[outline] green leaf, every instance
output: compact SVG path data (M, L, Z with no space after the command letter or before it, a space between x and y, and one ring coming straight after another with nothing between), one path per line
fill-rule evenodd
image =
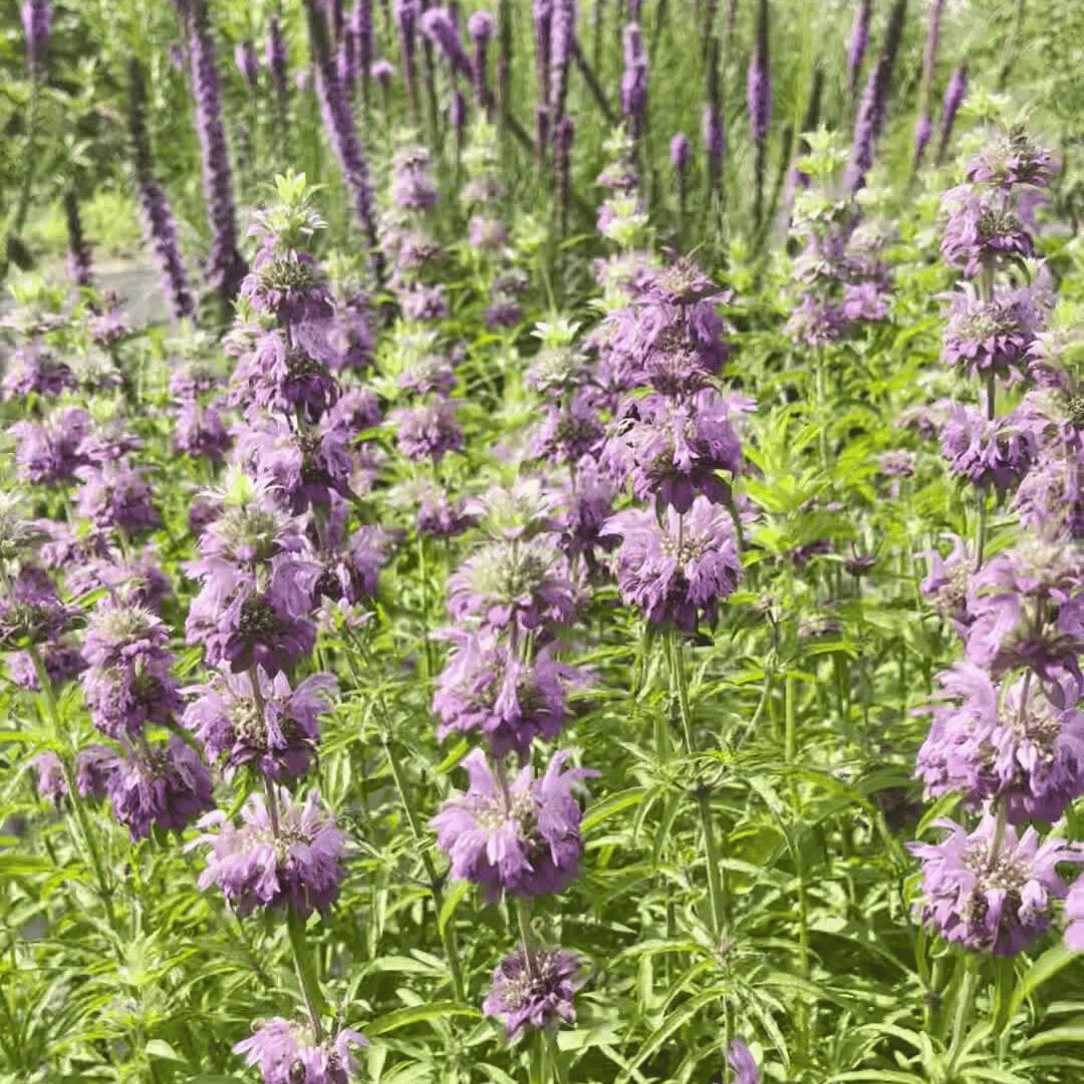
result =
M593 828L608 818L623 810L639 804L643 799L646 792L642 786L621 791L592 806L583 817L581 824L581 833L586 834Z
M154 1039L147 1042L144 1049L146 1054L150 1057L174 1062L178 1064L188 1065L187 1059L175 1051L166 1041Z
M1076 1025L1068 1025L1050 1029L1028 1039L1024 1044L1025 1049L1033 1049L1059 1042L1074 1043L1084 1043L1084 1023Z
M453 882L442 904L438 917L438 928L442 938L446 928L458 905L470 889L470 882L464 881Z
M381 1035L417 1023L453 1016L467 1016L481 1019L481 1011L471 1006L450 999L413 1006L391 1012L379 1018L365 1028L366 1035Z
M1079 954L1059 943L1051 948L1036 960L1020 979L1014 991L1010 1002L1006 1019L1011 1019L1031 993L1079 955Z

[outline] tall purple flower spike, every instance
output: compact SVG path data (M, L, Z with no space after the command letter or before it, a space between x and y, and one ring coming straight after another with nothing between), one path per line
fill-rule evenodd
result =
M354 210L369 248L369 265L374 279L379 285L385 278L385 264L379 243L367 162L356 132L352 111L339 78L326 23L316 0L305 0L311 47L317 70L317 84L326 125L342 170L344 181L351 196Z
M192 88L195 105L195 120L202 151L201 164L205 197L212 234L212 243L208 261L208 278L226 304L231 304L247 271L247 265L238 247L232 175L224 124L215 46L210 26L206 0L192 0L187 26Z
M880 55L868 78L857 116L850 157L845 176L845 187L854 193L864 186L867 173L872 165L875 145L884 124L892 75L901 40L908 0L896 0L886 28Z
M136 182L145 238L153 249L172 316L177 321L193 314L194 302L178 241L176 225L165 191L154 177L150 145L145 122L145 89L142 67L134 57L129 60L129 128L132 141Z
M856 12L848 48L847 61L848 83L852 99L856 92L863 62L868 45L872 12L872 0L860 0Z

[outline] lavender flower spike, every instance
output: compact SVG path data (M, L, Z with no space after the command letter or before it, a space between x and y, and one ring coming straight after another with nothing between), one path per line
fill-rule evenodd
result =
M771 115L771 84L769 64L768 13L768 0L760 0L758 11L755 49L750 59L747 76L747 101L753 142L759 146L764 142L769 128Z
M568 86L568 72L576 35L576 0L555 0L551 28L551 51L549 112L551 120L556 128L565 114L565 102Z
M286 44L279 20L273 15L269 21L266 49L266 62L280 107L286 103L289 94L287 73L288 65L288 57Z
M375 38L373 21L372 0L355 0L350 19L350 27L355 42L356 56L361 82L363 103L368 104L370 96L371 70L375 57Z
M648 64L641 29L636 23L630 23L624 29L624 69L621 81L621 97L623 114L628 124L631 137L635 140L639 138L643 130L647 104L648 82Z
M93 286L93 280L91 268L91 252L84 236L77 195L74 190L69 188L65 192L63 199L68 237L68 272L73 285L78 288L89 288Z
M51 28L52 12L49 0L24 0L21 7L21 16L26 43L27 66L32 79L40 79L43 71Z
M859 0L852 29L848 50L847 59L848 83L852 98L856 92L866 50L868 46L872 9L872 0Z
M129 128L132 141L136 183L143 222L144 234L154 251L173 318L179 320L191 315L195 308L179 245L175 221L165 192L154 177L150 146L145 123L145 93L142 68L134 56L129 62Z
M964 62L954 70L945 92L939 130L936 161L939 166L944 159L957 113L967 92L968 82L967 66Z
M459 75L468 80L472 78L472 69L470 59L461 42L454 22L447 8L432 8L422 14L419 25L422 32L443 54L454 74Z
M868 78L856 121L853 143L844 182L849 192L855 192L864 186L866 175L872 165L875 144L884 124L893 69L901 41L908 0L896 0L886 28L880 55Z
M369 248L369 265L377 284L383 283L385 272L384 258L379 246L377 227L366 159L357 135L351 108L338 77L337 65L331 47L327 25L317 0L305 0L311 47L317 70L317 80L325 122L343 173L344 180L353 200L355 213L362 228Z
M214 41L210 27L206 0L192 0L191 15L188 21L192 90L195 101L195 118L202 151L202 169L204 189L212 233L212 245L208 263L210 281L219 292L225 304L231 304L247 271L246 263L239 250L234 204L232 175L226 138Z

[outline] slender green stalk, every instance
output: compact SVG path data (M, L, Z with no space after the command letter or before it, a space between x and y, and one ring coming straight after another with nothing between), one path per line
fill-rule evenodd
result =
M724 889L720 873L719 851L715 835L710 799L710 790L701 780L696 787L698 805L705 845L712 933L719 938L726 926L726 913L724 899ZM667 648L672 677L676 689L687 755L692 759L696 755L687 682L687 676L685 672L683 646L674 628L667 630Z
M288 912L287 927L296 971L312 1027L315 1043L320 1044L323 1038L322 1013L327 1010L327 1004L322 992L315 965L305 933L306 921L291 907Z
M112 902L112 889L106 877L104 865L93 833L88 822L83 801L76 784L70 754L67 748L58 756L69 800L78 829L73 835L80 838L95 875L110 927L116 929L115 915ZM59 739L65 736L52 683L37 646L32 643L28 648L55 737Z
M968 953L963 959L964 973L963 979L957 994L956 1012L954 1019L952 1041L948 1052L945 1073L946 1079L953 1079L957 1063L962 1055L967 1032L967 1025L970 1018L979 981L976 957Z
M401 766L391 751L388 738L385 732L382 741L398 794L406 815L413 839L422 859L426 872L435 909L438 916L443 908L443 892L440 886L437 871L426 845L419 816L409 797L410 792ZM449 964L456 1000L465 1001L465 985L456 940L452 931L446 923L440 933L442 942Z

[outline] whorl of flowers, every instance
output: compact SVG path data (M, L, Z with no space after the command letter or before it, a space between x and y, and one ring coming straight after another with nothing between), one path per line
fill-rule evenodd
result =
M994 268L1007 259L1030 257L1034 251L1033 237L1021 218L1014 194L995 186L966 184L946 191L941 199L947 215L941 242L941 254L947 264L963 271L965 277L974 277L984 268Z
M118 757L110 763L105 782L115 818L128 828L132 840L136 841L148 835L152 829L182 831L201 814L214 807L210 777L198 755L180 738L173 734L166 746L141 745L131 749L126 757Z
M319 716L328 710L330 699L338 684L330 674L312 674L293 689L284 673L271 678L261 669L257 671L261 694L261 703L254 698L251 673L215 675L210 684L188 688L185 692L196 697L184 710L183 723L203 744L210 760L222 759L228 776L246 764L252 764L269 780L301 778L311 765L319 739Z
M483 1006L483 1012L504 1022L507 1038L513 1043L523 1036L529 1028L540 1031L553 1029L562 1021L569 1023L575 1021L574 996L585 981L582 959L576 953L554 948L535 948L529 955L521 942L512 954L503 958L497 966Z
M236 914L244 916L259 908L278 909L289 907L297 916L306 917L315 910L326 912L337 898L344 872L341 863L346 838L322 807L318 794L310 793L303 805L296 802L284 788L276 788L271 799L258 792L251 795L241 810L239 828L219 809L199 820L201 829L217 828L217 832L205 832L188 846L210 844L207 866L198 881L201 890L217 883ZM274 800L274 816L268 802Z
M695 632L702 620L714 626L719 603L736 589L741 572L731 517L727 512L698 495L684 516L671 505L667 506L662 524L651 511L631 510L617 514L605 523L600 534L620 537L621 543L613 558L620 591L627 604L638 607L653 624L671 625L688 632Z
M992 372L998 379L1005 380L1029 368L1029 353L1045 315L1043 300L1033 289L1000 287L994 290L992 298L983 301L972 293L960 292L954 299L950 319L944 331L942 357L947 363L959 365L972 375L986 375Z
M471 782L466 793L449 798L430 822L437 834L438 845L449 855L452 878L468 880L481 886L488 901L496 902L504 891L515 897L559 893L578 876L582 844L579 828L582 811L575 795L584 791L583 780L598 773L582 768L563 768L570 754L562 751L554 754L544 775L536 779L529 764L503 783L494 775L482 750L474 749L461 762Z
M946 940L999 957L1015 955L1031 946L1050 926L1052 901L1065 898L1066 887L1055 869L1060 862L1081 862L1081 852L1055 836L1040 844L1035 828L1030 827L1019 837L1012 824L1000 825L997 817L987 811L973 833L945 818L934 821L934 827L945 829L948 834L940 844L910 843L907 848L923 862L922 922Z
M1079 692L1071 678L1053 686L1054 700L1026 676L1000 691L985 670L965 661L939 675L941 698L931 707L932 727L918 757L916 774L924 781L928 798L955 791L961 792L968 804L977 807L992 799L1003 803L1009 824L1024 824L1030 819L1057 821L1069 803L1084 793L1084 714L1074 708Z
M357 1062L351 1051L351 1046L368 1046L368 1041L358 1032L349 1028L339 1028L332 1037L317 1041L310 1024L291 1022L279 1016L259 1023L251 1037L234 1044L232 1052L245 1055L246 1065L259 1067L264 1084L347 1084L357 1071Z

